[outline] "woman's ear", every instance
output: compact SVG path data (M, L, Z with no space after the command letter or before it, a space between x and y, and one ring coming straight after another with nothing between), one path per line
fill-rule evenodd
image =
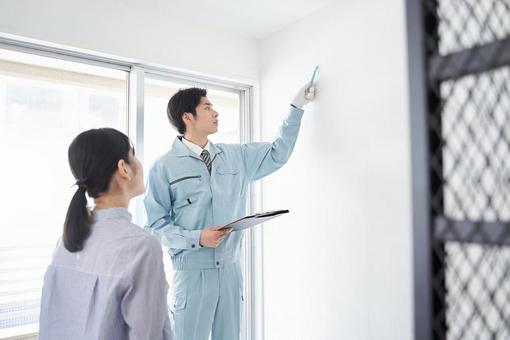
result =
M117 167L117 171L120 177L125 179L130 180L131 178L131 176L128 165L125 161L125 160L122 159L118 161Z

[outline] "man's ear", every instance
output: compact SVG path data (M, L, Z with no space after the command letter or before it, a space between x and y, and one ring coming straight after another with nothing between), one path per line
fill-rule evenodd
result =
M185 123L188 122L186 123L191 123L193 120L193 114L189 112L184 112L182 116L182 118Z
M130 179L131 177L129 172L128 167L125 161L126 160L120 159L117 164L117 171L120 177L126 179Z

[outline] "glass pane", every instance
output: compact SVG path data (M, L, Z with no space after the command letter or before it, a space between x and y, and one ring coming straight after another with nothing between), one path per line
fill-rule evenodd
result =
M72 139L81 131L95 127L111 127L127 132L127 76L126 72L9 51L0 50L0 152L3 158L0 177L2 217L0 228L2 236L0 240L0 338L7 336L36 331L39 311L39 304L43 275L57 240L60 236L68 204L75 191L74 180L69 169L67 158L67 149Z

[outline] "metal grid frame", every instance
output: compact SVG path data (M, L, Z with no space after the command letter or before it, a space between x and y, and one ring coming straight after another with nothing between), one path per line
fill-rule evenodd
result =
M406 0L407 23L413 181L413 212L415 335L416 340L435 339L510 339L510 2L506 0Z

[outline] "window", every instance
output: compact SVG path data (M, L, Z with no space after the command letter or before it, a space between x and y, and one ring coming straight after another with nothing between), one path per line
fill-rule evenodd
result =
M153 161L169 150L177 134L168 121L166 111L168 100L178 89L191 86L207 88L209 98L220 115L220 131L211 138L213 142L238 143L247 139L246 117L248 112L249 90L245 85L212 81L174 74L166 70L148 71L139 64L135 67L121 61L66 51L22 44L13 41L6 49L0 49L0 151L3 157L0 169L1 206L0 237L0 339L13 336L36 335L38 328L40 298L43 276L62 230L65 214L70 200L76 189L67 160L67 149L71 141L79 132L96 127L113 127L130 135L140 150L146 177ZM130 207L135 222L142 225L146 220L142 197L136 199ZM129 84L130 74L139 76L145 85L142 89ZM168 281L171 289L172 274L169 256L165 253L164 258ZM135 98L141 97L143 92L143 107L139 106ZM135 129L138 121L143 121L144 129ZM249 270L250 262L247 255L245 272ZM249 302L250 293L244 295ZM251 242L249 235L244 242ZM247 332L242 338L249 338Z
M0 224L1 237L0 242L0 338L15 335L37 332L40 298L43 276L56 243L62 232L62 226L69 201L76 189L73 185L74 180L68 166L67 149L72 139L81 131L95 127L112 127L125 132L127 128L127 72L8 51L0 49L0 153L3 157L0 172L2 218Z

